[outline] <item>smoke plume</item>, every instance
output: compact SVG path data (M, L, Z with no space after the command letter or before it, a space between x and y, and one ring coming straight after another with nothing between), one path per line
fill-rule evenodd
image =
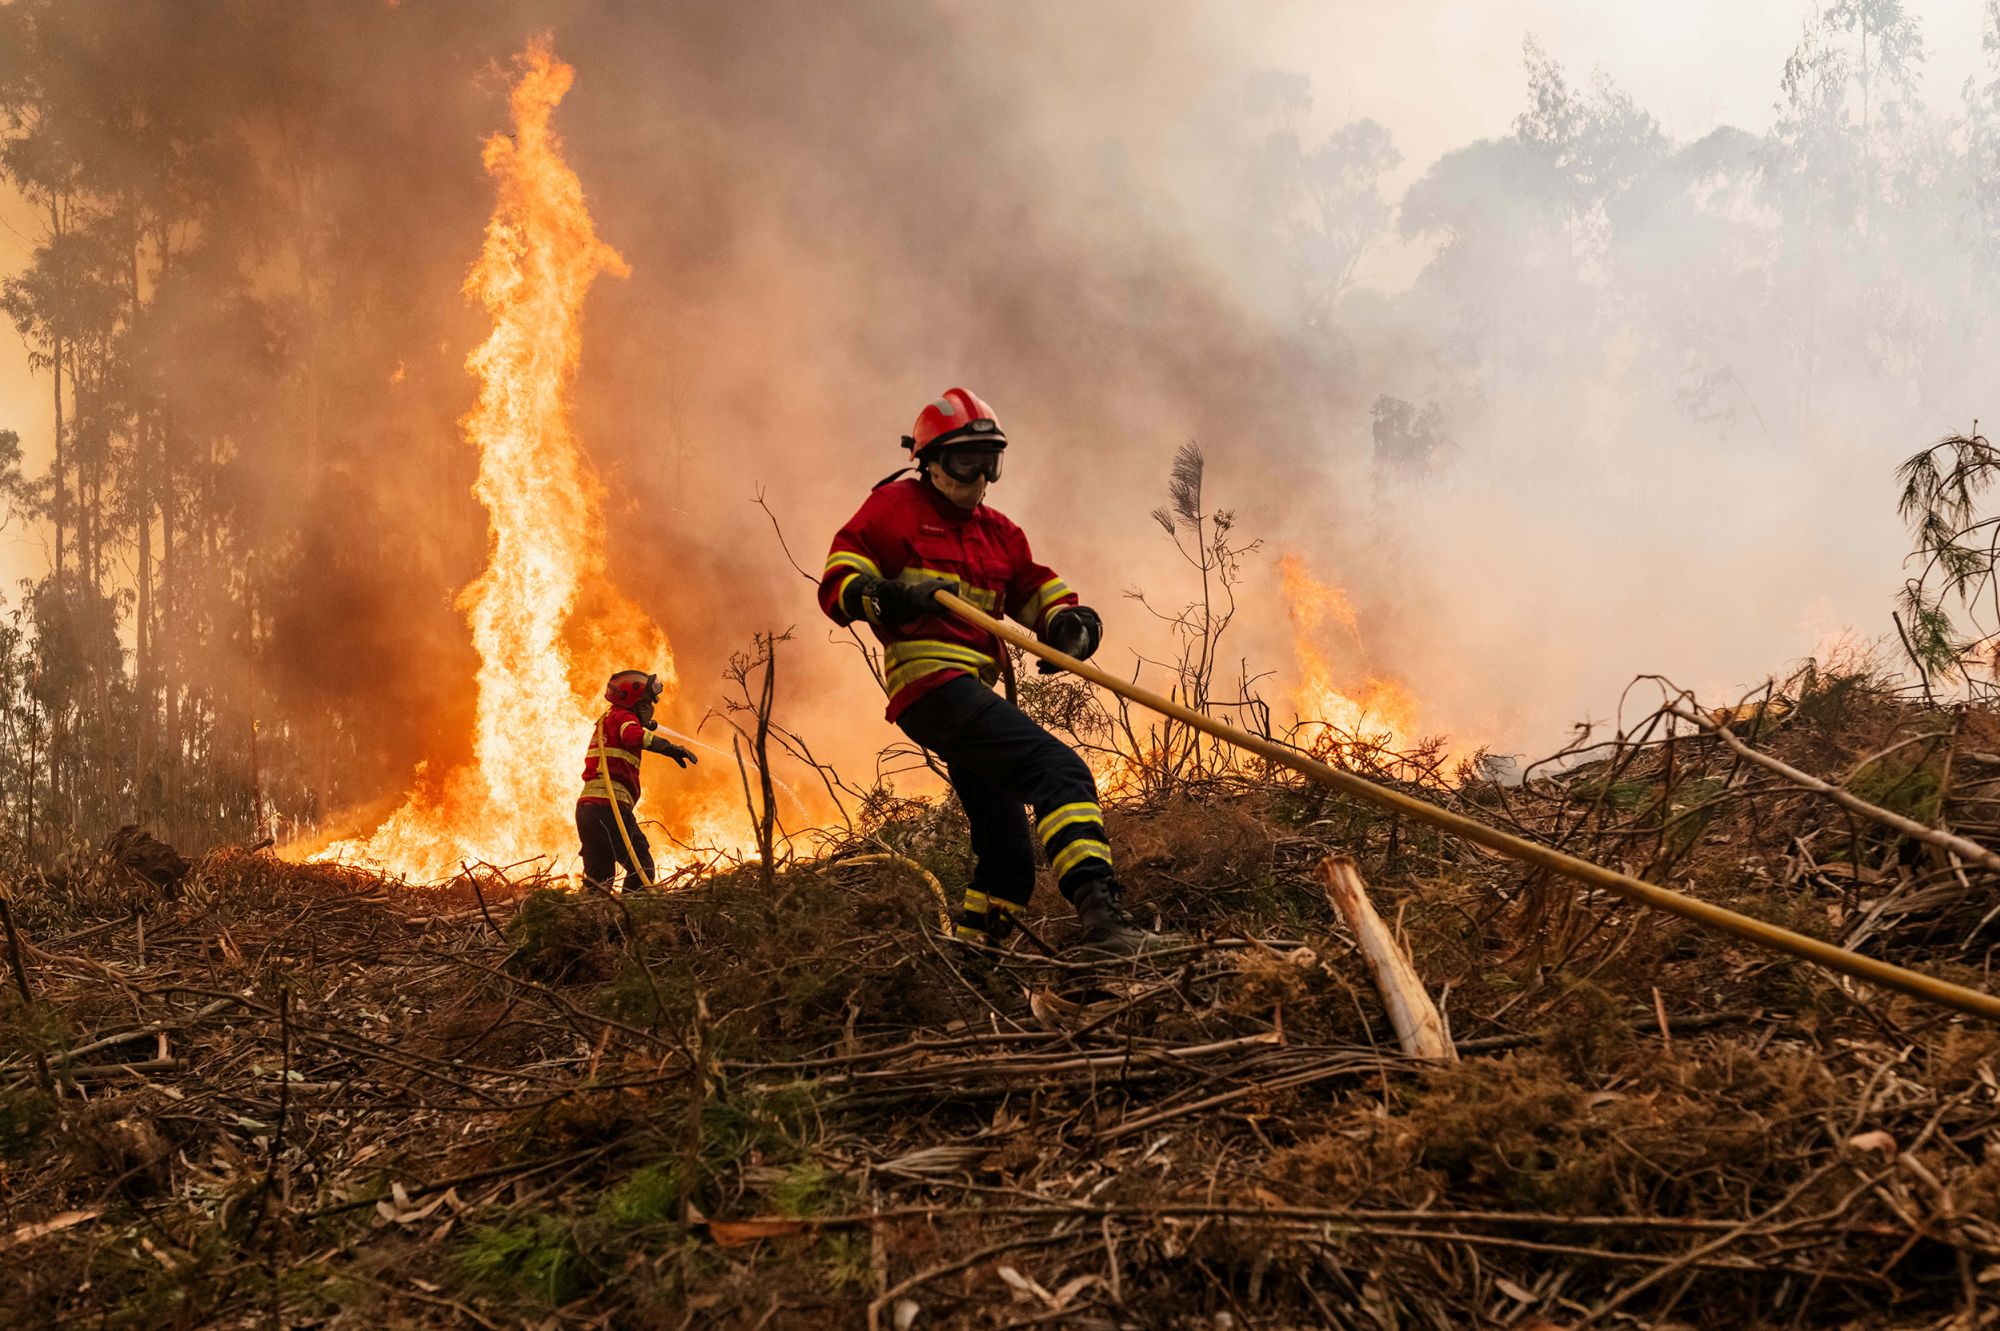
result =
M540 32L578 75L557 122L600 234L632 271L589 297L573 424L606 489L611 574L675 645L684 731L720 702L722 667L758 631L787 628L779 708L834 761L861 779L890 731L853 651L821 618L762 507L815 578L829 533L901 459L897 441L924 400L961 383L996 405L1014 444L995 502L1107 619L1106 659L1121 671L1167 650L1160 624L1124 592L1174 605L1190 586L1153 520L1173 451L1192 439L1208 456L1207 497L1265 545L1248 563L1230 654L1285 681L1296 660L1277 557L1287 554L1354 608L1316 658L1414 701L1419 727L1509 751L1547 746L1575 718L1606 715L1626 678L1656 668L1712 689L1748 684L1850 625L1882 632L1901 550L1889 473L1900 456L1977 416L1996 367L1991 307L2000 260L1998 65L1948 105L1921 98L1922 32L1902 13L1801 10L1795 55L1769 71L1770 123L1666 129L1626 91L1526 42L1512 127L1415 162L1364 104L1328 120L1345 93L1251 57L1236 6L890 3L410 3L280 10L192 7L204 20L122 35L116 59L172 70L232 168L199 210L199 233L241 262L230 275L174 267L185 323L234 299L263 301L262 336L183 343L160 356L170 410L230 440L240 550L264 552L258 678L325 812L400 792L413 764L465 758L473 662L454 598L482 567L486 534L459 421L475 394L462 363L483 329L460 292L490 201L478 144L502 126L509 59Z

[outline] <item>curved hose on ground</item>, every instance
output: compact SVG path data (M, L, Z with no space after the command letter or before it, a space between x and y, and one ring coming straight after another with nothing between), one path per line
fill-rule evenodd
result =
M888 851L855 856L837 861L836 865L894 864L907 868L923 880L937 899L941 932L948 934L952 931L953 924L948 898L942 885L935 875L918 862L900 854Z

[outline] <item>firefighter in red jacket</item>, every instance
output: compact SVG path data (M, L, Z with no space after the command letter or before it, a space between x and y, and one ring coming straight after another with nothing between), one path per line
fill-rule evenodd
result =
M952 591L990 614L1006 613L1061 652L1087 659L1100 644L1102 622L1049 568L1035 561L1020 527L982 502L989 485L999 479L1007 439L990 407L964 388L953 388L921 411L912 435L903 438L918 475L881 482L834 539L818 592L821 609L839 625L866 620L883 645L889 720L942 760L967 817L976 864L957 931L962 938L1002 938L1029 901L1035 875L1034 842L1039 838L1062 892L1078 912L1084 947L1127 954L1141 950L1153 936L1135 926L1122 901L1092 774L1080 757L991 688L998 677L1001 643L935 605L937 590ZM1034 807L1032 832L1023 805Z
M603 693L610 709L595 723L583 770L583 788L575 808L585 882L592 887L609 887L619 865L626 869L625 891L652 885L654 866L648 841L632 812L640 794L639 768L642 752L649 751L671 758L681 769L696 761L695 754L654 734L654 712L663 687L655 674L627 669L611 676Z

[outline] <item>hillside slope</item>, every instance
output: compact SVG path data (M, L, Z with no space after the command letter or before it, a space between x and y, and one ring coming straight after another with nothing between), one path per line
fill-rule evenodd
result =
M986 953L938 937L932 890L903 865L840 861L889 846L951 884L965 869L955 811L900 802L816 860L719 872L674 895L608 900L482 878L430 890L236 850L211 853L170 893L104 860L12 886L32 1002L11 981L0 1001L0 1322L62 1326L919 1327L1987 1326L2000 1319L2000 1033L1570 888L1267 773L1245 772L1116 811L1113 830L1139 910L1186 936L1140 964ZM1716 741L1636 727L1630 742L1514 787L1430 783L1433 798L1738 909L1984 988L2000 927L1994 882L1742 763ZM1865 678L1806 676L1782 706L1740 720L1755 743L1888 807L1977 836L2000 808L2000 715L1926 708ZM1423 1067L1398 1055L1364 968L1309 871L1330 851L1353 853L1448 1018L1463 1061ZM1044 884L1033 929L1060 944L1067 912Z

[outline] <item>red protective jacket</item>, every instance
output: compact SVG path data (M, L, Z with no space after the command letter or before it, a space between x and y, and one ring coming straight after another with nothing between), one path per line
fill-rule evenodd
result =
M637 802L640 792L640 760L647 732L633 711L613 706L594 726L583 769L583 789L579 797L579 803L609 804L600 774L598 750L603 750L618 803L629 807Z
M1055 608L1079 603L1077 597L1050 568L1035 561L1023 531L1001 513L983 505L969 512L959 508L921 479L905 479L878 487L835 536L817 595L823 611L839 625L853 622L842 600L849 581L862 574L910 582L941 577L959 582L964 598L990 614L1005 613L1038 634ZM998 678L998 641L942 610L894 630L872 626L884 648L889 720L893 721L913 702L955 676L971 675L990 685Z

